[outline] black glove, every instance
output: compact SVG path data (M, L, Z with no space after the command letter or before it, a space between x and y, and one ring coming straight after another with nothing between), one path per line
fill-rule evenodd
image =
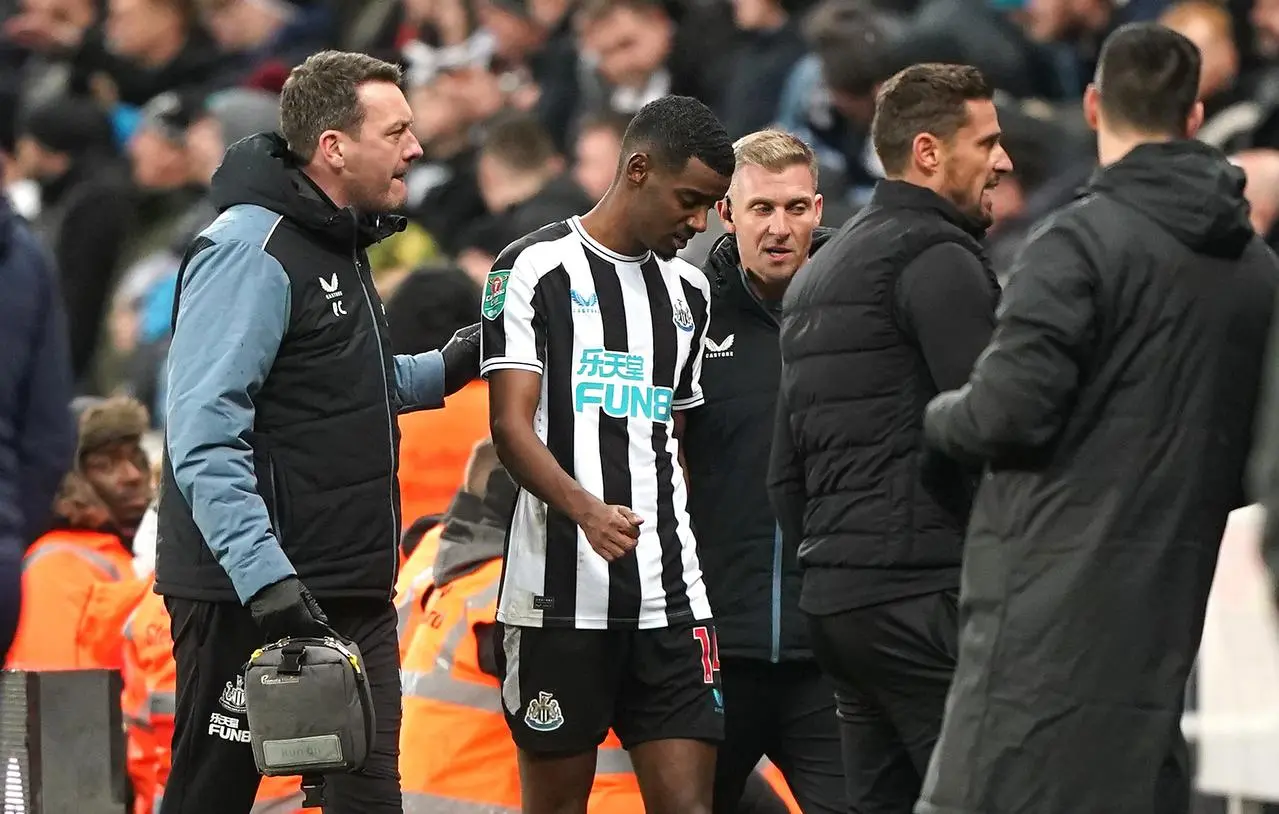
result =
M455 393L479 375L480 357L480 323L476 323L458 330L441 350L444 363L445 396Z
M321 637L332 636L340 639L329 625L327 617L311 594L297 578L292 576L260 590L250 601L248 606L255 622L264 633L266 643L274 642L287 637Z

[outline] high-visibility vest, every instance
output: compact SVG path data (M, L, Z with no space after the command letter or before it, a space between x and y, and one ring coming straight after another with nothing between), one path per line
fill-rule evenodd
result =
M427 531L401 568L395 588L394 604L396 611L401 663L405 659L414 629L424 614L423 599L433 583L433 567L444 527L442 523Z
M134 814L153 814L158 811L171 766L171 749L176 701L176 665L172 657L171 621L161 596L148 591L125 625L122 707L127 727L127 766L135 791ZM303 811L299 777L263 777L252 810L253 814L292 814Z
M95 584L133 578L132 556L115 535L86 531L58 530L44 535L29 549L22 563L22 582L23 592L18 628L5 665L9 669L40 671L84 669L120 669L119 647L104 647L100 658L93 658L94 648L81 647L80 636Z
M466 466L476 444L489 436L488 385L477 378L449 397L442 409L410 412L398 415L397 422L401 433L398 476L400 487L402 526L406 528L422 516L445 513L464 478Z
M760 763L757 768L773 790L783 802L791 814L803 814L802 810L790 789L779 768L765 757Z
M427 601L424 618L416 629L403 664L402 679L404 693L400 764L405 814L519 814L521 809L517 751L503 717L500 682L480 669L476 625L494 625L502 562L499 558L436 590ZM644 808L630 759L611 731L599 752L589 806L590 814L643 814Z

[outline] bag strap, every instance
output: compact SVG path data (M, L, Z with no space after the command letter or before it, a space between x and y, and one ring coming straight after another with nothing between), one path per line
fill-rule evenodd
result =
M321 775L302 775L301 787L304 797L301 808L319 808L324 806L326 802L325 795L325 777Z
M305 657L306 644L300 641L293 640L285 644L281 650L281 661L279 666L276 670L277 674L292 675L300 675L301 667Z

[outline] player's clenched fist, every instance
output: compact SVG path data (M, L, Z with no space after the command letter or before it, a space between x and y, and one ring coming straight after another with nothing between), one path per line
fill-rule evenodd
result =
M620 558L631 552L636 546L639 535L639 527L645 520L625 506L600 503L583 518L581 526L592 548L606 560L611 562Z

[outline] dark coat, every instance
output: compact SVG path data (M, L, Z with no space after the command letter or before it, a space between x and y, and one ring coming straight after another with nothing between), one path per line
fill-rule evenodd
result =
M1216 151L1195 142L1143 145L1096 174L1085 194L1040 228L1025 248L1004 297L994 338L965 388L940 395L929 406L924 423L928 440L951 456L987 462L967 535L962 575L959 659L944 723L917 811L923 814L1180 814L1188 810L1190 777L1180 728L1186 681L1198 649L1209 590L1228 512L1243 504L1243 481L1266 341L1279 282L1279 262L1249 225L1243 174Z

